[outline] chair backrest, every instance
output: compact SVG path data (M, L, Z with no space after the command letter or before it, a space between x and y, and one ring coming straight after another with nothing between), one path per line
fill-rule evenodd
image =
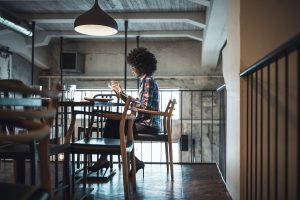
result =
M112 99L108 102L120 103L120 98L115 94L110 94L100 93L102 94L97 94L93 96L93 99L103 98L104 99ZM102 106L101 109L104 110L108 111L112 111L112 107L108 107ZM119 106L116 107L116 112L119 112ZM99 107L96 108L99 109Z
M168 133L167 128L168 124L172 123L171 122L173 112L175 104L176 104L176 99L170 99L165 110L165 115L163 115L163 130L164 134L167 134Z
M56 111L56 107L60 94L54 91L42 91L31 88L27 86L20 81L16 80L0 80L0 126L1 124L0 135L1 141L8 141L29 142L32 140L39 140L48 136L50 126L54 118ZM22 134L15 134L17 133L24 133ZM38 96L41 98L36 98Z
M74 138L74 134L76 123L76 119L78 115L86 115L86 117L91 120L90 121L88 127L89 127L85 134L85 138L86 138L90 137L94 127L93 126L95 119L95 118L99 117L108 118L118 120L120 120L120 130L124 130L125 122L126 119L131 118L135 118L134 114L127 115L129 109L130 110L131 97L129 96L125 103L121 106L123 107L122 112L117 112L103 111L96 109L92 111L87 111L75 110L72 112L72 116L68 131L67 132L65 141L67 142L65 143L70 143L72 138ZM124 133L120 131L120 137L124 139Z
M131 101L131 97L129 96L126 101L123 107L123 108L122 112L102 112L98 110L93 110L92 118L91 123L89 126L89 132L90 132L93 126L92 124L93 122L93 118L96 117L101 117L115 119L120 120L120 139L121 138L125 136L124 134L121 130L124 130L126 117L127 117L127 113L129 109ZM118 117L121 116L120 118ZM90 133L89 134L90 136Z
M113 100L116 99L116 102L119 102L119 98L115 95L117 94L110 94L100 93L102 94L97 94L93 96L94 99L99 98L112 98Z

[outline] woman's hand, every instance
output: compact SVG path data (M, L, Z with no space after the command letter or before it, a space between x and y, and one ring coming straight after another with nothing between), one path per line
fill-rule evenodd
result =
M111 81L111 85L110 83L112 89L113 89L117 96L118 95L119 95L123 92L121 87L118 81Z
M122 89L122 88L118 81L111 81L110 86L113 90L118 98L120 98L125 102L127 98L127 96Z

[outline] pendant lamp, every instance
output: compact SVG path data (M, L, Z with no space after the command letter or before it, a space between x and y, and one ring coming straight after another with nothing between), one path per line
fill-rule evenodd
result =
M95 4L94 5L91 9L84 13L79 16L75 19L74 26L75 31L84 34L94 36L104 36L113 35L117 33L118 31L118 27L116 21L110 16L105 12L102 10L98 4L98 0L95 0Z

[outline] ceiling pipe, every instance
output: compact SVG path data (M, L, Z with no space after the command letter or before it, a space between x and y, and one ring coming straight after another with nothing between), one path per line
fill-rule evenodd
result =
M0 12L0 25L1 25L6 28L21 34L25 36L31 37L33 34L32 28L31 27L27 21L21 20L14 16L7 14L8 13L2 10Z

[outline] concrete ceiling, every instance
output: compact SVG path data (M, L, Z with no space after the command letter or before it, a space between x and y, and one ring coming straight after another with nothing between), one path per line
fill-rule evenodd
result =
M36 22L35 46L41 47L47 46L52 39L60 37L69 38L73 40L85 40L97 38L99 41L108 39L111 41L115 39L117 41L124 37L124 21L128 19L128 39L135 39L138 35L141 39L154 40L194 40L202 43L202 56L202 67L216 67L220 50L225 42L227 37L226 26L226 10L227 0L99 0L100 7L111 15L118 22L119 32L115 36L101 37L93 37L79 34L74 31L73 24L76 17L90 8L94 4L94 0L30 0L6 1L0 0L0 8L10 12L20 18L29 22L34 21ZM8 38L13 39L9 31L3 28L0 32L0 44L7 45L8 41L5 36L10 35ZM31 38L26 38L23 43L30 49L31 44ZM18 41L20 44L10 45L10 48L17 51L22 42ZM48 64L42 64L40 66L45 68Z

